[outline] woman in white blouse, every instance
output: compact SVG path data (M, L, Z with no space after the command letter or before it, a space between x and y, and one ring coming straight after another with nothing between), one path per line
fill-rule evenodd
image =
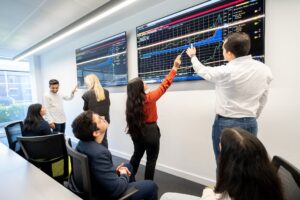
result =
M262 143L254 136L242 129L238 128L225 128L222 132L220 146L221 151L219 158L219 165L217 173L217 181L215 189L209 188L205 188L201 197L194 196L176 193L165 193L160 200L228 200L232 199L237 200L282 200L284 199L280 180L269 158L266 150Z

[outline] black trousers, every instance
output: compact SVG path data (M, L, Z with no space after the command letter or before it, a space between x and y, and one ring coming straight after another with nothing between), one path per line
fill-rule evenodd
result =
M55 129L54 127L53 132L60 133L65 133L65 127L66 123L55 123Z
M134 148L134 152L131 158L130 162L133 167L133 176L134 174L134 177L138 170L139 165L142 157L143 157L145 151L146 151L147 159L145 173L145 180L153 180L154 178L155 169L156 163L158 157L160 144L160 132L159 128L156 123L152 123L150 124L146 124L142 131L139 138L137 139L131 139L133 140Z

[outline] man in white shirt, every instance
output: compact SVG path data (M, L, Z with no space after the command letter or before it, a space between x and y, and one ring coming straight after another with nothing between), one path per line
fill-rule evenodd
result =
M59 81L55 79L51 79L49 82L49 86L50 90L44 97L44 102L47 112L46 117L50 126L53 130L53 132L57 132L64 133L65 131L65 125L66 119L63 106L63 101L61 100L72 100L76 91L77 87L75 87L72 91L70 96L63 95L59 93L58 94L59 86Z
M271 71L266 65L253 59L249 53L251 45L250 38L248 34L241 32L231 34L224 40L223 47L223 55L225 60L229 62L225 65L214 67L205 66L200 62L196 56L196 47L187 48L187 53L191 60L194 69L197 74L206 80L214 83L216 92L216 115L212 130L212 137L215 156L216 161L218 161L220 136L223 128L238 127L242 128L255 135L257 135L257 119L266 103L269 86L273 78Z

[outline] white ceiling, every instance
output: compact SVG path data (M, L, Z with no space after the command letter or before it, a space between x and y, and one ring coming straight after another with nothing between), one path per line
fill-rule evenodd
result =
M100 6L101 6L110 1L111 0L0 0L0 57L6 57L11 58L22 52L37 43L82 17Z

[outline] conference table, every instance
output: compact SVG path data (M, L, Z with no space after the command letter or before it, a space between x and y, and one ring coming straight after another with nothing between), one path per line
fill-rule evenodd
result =
M62 185L57 182L49 176L33 165L3 144L0 141L0 200L23 200L21 199L30 200L76 200L81 198L74 194Z

